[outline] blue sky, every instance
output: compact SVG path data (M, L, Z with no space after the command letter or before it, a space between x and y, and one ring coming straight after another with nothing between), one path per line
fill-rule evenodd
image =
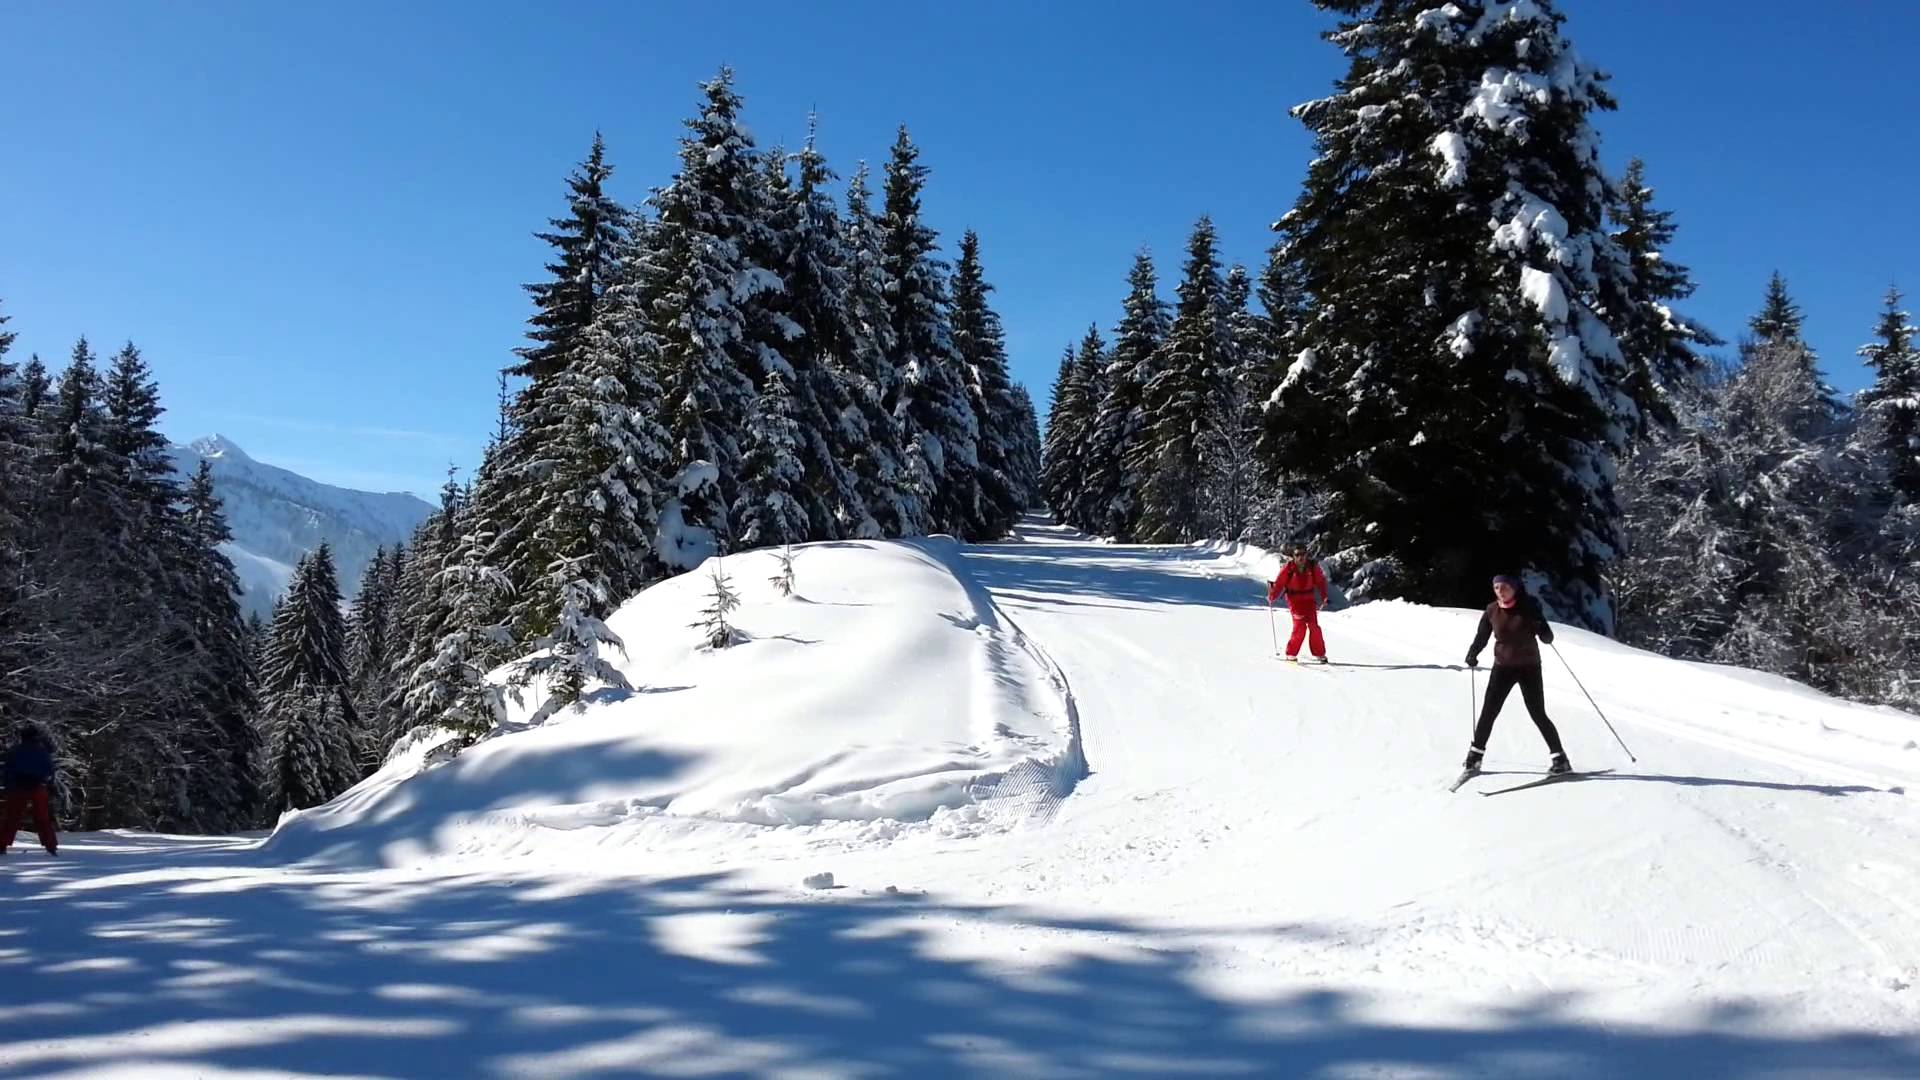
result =
M448 464L473 465L493 418L494 374L518 343L528 307L518 285L538 276L545 251L530 234L561 207L562 178L600 128L610 144L616 194L635 201L670 174L680 121L695 107L697 81L732 63L761 144L800 141L809 109L820 112L822 147L840 170L883 157L896 123L908 122L933 172L926 212L948 241L977 228L1016 368L1042 406L1060 350L1092 321L1115 322L1132 252L1145 243L1159 255L1169 295L1187 230L1201 212L1215 217L1230 258L1258 265L1272 220L1288 208L1311 147L1286 108L1324 92L1343 64L1316 35L1326 20L1306 2L806 3L647 4L27 2L0 12L0 295L26 350L59 364L82 332L104 352L135 339L160 375L174 438L221 431L261 458L334 483L430 493ZM1735 338L1776 266L1787 275L1830 375L1847 390L1862 384L1856 356L1890 280L1920 291L1920 165L1911 43L1920 37L1920 6L1895 1L1808 6L1779 0L1562 0L1577 47L1612 74L1623 109L1600 122L1612 167L1638 153L1681 230L1674 252L1702 284L1687 312Z

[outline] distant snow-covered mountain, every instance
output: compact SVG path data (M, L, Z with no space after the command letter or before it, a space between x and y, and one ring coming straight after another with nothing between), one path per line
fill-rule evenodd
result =
M222 548L234 563L244 589L243 607L265 615L288 583L295 562L324 541L332 546L344 596L351 598L376 549L405 541L434 507L409 492L372 493L330 486L278 467L255 461L228 439L215 434L169 450L181 477L191 476L202 460L208 461L234 540Z

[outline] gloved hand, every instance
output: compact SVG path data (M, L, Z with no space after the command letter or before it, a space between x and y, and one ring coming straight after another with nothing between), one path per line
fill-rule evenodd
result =
M1477 669L1478 665L1478 659L1476 654L1469 654L1465 659L1466 666L1471 669Z

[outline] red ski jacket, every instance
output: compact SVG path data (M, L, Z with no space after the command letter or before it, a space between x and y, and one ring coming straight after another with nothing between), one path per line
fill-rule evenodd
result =
M1282 567L1269 589L1268 601L1270 605L1284 593L1287 597L1290 610L1303 605L1308 611L1315 608L1314 600L1316 595L1320 604L1326 603L1329 597L1327 578L1317 562L1310 561L1304 570L1299 568L1289 559Z

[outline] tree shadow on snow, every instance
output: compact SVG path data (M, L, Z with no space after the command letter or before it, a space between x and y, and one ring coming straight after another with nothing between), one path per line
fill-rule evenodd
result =
M1855 1031L1799 1037L1769 1033L1762 1017L1657 1028L1577 1019L1566 993L1519 1000L1462 1026L1377 1019L1355 995L1319 988L1250 999L1209 992L1204 958L1180 938L1123 921L954 905L926 896L841 894L831 898L754 891L719 873L654 881L524 874L342 875L248 865L249 853L172 842L133 845L108 837L75 839L71 860L13 867L0 891L0 969L19 991L0 1037L0 1073L272 1070L300 1075L601 1077L671 1075L872 1077L1295 1076L1395 1075L1557 1077L1920 1076L1920 1041ZM1315 927L1277 926L1253 935L1339 949L1339 940Z

